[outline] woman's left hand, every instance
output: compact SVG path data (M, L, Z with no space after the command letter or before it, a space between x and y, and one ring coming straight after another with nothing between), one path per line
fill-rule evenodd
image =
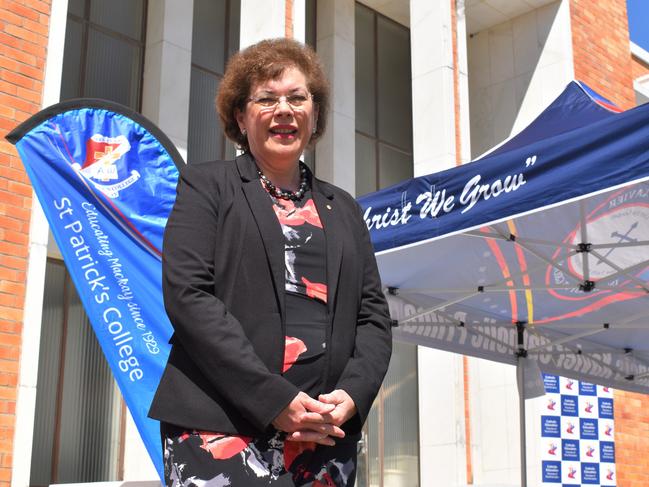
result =
M357 410L354 402L347 392L341 389L337 389L327 394L323 394L318 397L318 401L335 406L333 410L327 413L322 413L322 417L326 424L320 425L312 430L307 430L297 431L288 434L287 440L292 441L314 441L323 445L333 446L335 437L345 437L339 427L356 414ZM326 432L333 427L333 432L329 431L327 437Z
M331 412L323 414L325 421L334 425L340 426L350 419L356 414L357 410L354 402L347 392L341 389L337 389L327 394L321 394L318 398L319 401L323 403L336 405L335 407Z

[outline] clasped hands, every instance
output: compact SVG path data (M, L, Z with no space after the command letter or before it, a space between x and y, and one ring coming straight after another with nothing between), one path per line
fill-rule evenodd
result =
M277 430L287 432L286 441L308 441L329 446L335 445L335 438L343 438L346 433L339 427L356 413L356 407L351 397L343 389L337 389L330 393L321 395L315 400L303 392L299 392L286 408L282 410L272 423Z

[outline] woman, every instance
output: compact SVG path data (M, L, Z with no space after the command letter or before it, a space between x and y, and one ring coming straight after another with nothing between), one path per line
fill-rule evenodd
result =
M307 145L314 142L323 134L328 106L328 85L314 51L290 39L265 40L235 55L229 64L216 101L225 134L245 151L236 160L188 165L181 172L176 202L166 228L163 253L163 289L166 309L175 330L169 359L149 415L160 420L167 485L190 485L213 481L213 485L324 485L353 486L355 475L357 439L388 365L391 351L390 321L366 227L354 199L342 190L313 177L299 159Z

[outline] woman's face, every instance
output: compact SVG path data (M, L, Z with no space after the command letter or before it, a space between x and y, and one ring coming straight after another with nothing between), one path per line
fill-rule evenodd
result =
M309 141L317 119L317 111L307 87L307 82L303 73L298 68L287 68L278 79L261 82L252 86L249 98L244 112L237 111L236 117L240 130L246 133L251 153L263 167L278 169L287 168L296 163ZM272 104L278 100L277 105Z

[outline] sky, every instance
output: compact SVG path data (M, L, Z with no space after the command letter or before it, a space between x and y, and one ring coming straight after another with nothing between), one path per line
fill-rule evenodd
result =
M631 41L638 45L647 51L649 51L649 0L627 0L627 7L629 22L629 28Z

